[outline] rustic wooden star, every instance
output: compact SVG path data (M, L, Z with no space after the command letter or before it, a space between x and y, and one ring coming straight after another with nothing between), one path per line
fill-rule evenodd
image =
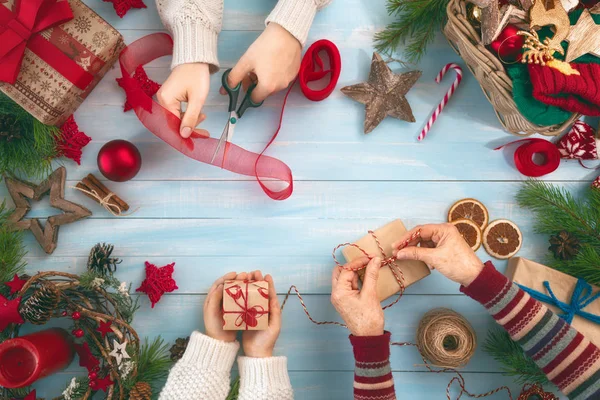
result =
M0 294L0 332L4 330L9 325L12 323L21 324L25 322L18 311L21 301L21 297L10 300Z
M15 203L16 208L8 220L18 230L30 230L46 253L51 254L56 248L57 244L59 227L80 220L93 214L84 207L69 201L64 198L65 193L66 171L65 167L60 167L51 174L47 180L38 185L6 177L5 181L10 195ZM50 205L64 213L49 216L43 228L38 218L24 219L31 208L28 198L37 201L49 192Z
M566 62L571 62L581 56L589 53L600 57L600 25L596 24L589 10L584 9L576 24L570 28L569 34L565 40L569 41L569 45L567 49Z
M18 275L16 274L15 274L12 280L4 283L4 284L10 288L10 290L9 294L11 295L20 291L27 281L27 280L20 279Z
M122 363L123 359L129 359L131 358L127 352L126 351L127 342L119 343L115 340L113 338L113 350L108 354L111 356L115 358L117 365L120 365Z
M410 122L415 122L411 108L405 96L421 75L421 71L411 71L406 73L394 74L386 63L377 52L373 54L369 77L367 82L361 83L355 85L343 87L341 90L344 94L366 106L364 129L365 134L371 132L387 116L389 116Z

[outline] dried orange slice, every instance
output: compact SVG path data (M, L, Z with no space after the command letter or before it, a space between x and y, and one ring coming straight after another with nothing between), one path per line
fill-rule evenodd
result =
M452 222L459 219L468 219L473 221L479 226L481 230L485 229L489 221L489 214L487 208L478 200L470 198L466 198L458 201L451 207L448 213L448 222Z
M483 233L483 244L485 249L489 255L498 259L507 259L512 257L520 250L522 243L522 234L518 226L509 220L499 219L490 223Z
M458 219L450 222L455 225L459 232L467 243L474 251L478 250L482 243L482 234L481 230L477 224L473 221L469 219Z

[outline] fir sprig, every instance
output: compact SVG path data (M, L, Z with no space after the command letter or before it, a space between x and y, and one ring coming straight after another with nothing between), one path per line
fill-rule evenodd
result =
M24 273L26 264L23 259L26 254L25 247L23 243L23 233L20 231L16 231L10 228L7 219L12 211L7 209L5 202L0 203L0 293L4 295L8 295L8 287L1 283L11 280L14 274L20 275Z
M516 381L521 384L530 383L546 384L549 382L546 376L535 363L531 358L526 355L521 347L516 342L512 340L507 332L499 328L490 330L483 346L484 350L489 354L497 361L503 365L502 370L505 374L516 378Z
M226 396L226 400L237 400L239 396L240 381L240 377L238 376L237 376L232 383L230 389L230 393L229 391L227 398Z
M161 388L165 381L172 363L168 350L169 346L161 337L156 337L151 343L146 340L139 353L139 357L137 361L138 370L138 374L136 378L136 382L145 382L151 385L152 388L153 398L157 398Z
M442 28L447 18L446 11L448 0L389 0L387 7L389 15L398 18L375 36L375 46L378 52L390 55L402 44L406 44L404 51L405 58L411 62L418 62L425 53L427 47L434 39L438 30Z

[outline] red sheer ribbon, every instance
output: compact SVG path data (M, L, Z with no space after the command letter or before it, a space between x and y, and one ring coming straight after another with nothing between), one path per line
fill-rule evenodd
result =
M190 158L209 164L221 167L232 172L248 176L255 176L266 194L274 200L285 200L293 193L293 181L291 169L280 160L263 154L275 139L276 133L261 154L248 151L234 144L229 145L228 156L223 164L222 151L211 164L212 156L218 144L218 139L212 138L205 138L196 133L186 140L179 135L180 119L157 103L143 91L139 84L132 76L138 66L146 64L158 58L172 54L173 44L170 36L163 33L156 33L144 37L136 41L123 50L120 56L120 64L123 78L121 82L127 96L127 100L144 126L153 133L172 147ZM267 185L267 181L272 182L288 183L286 187L280 190L271 189Z
M335 44L328 40L322 39L312 44L306 52L302 60L299 75L300 86L303 93L309 100L316 101L320 101L328 97L336 87L341 71L341 57L338 49ZM329 83L326 87L320 90L314 90L308 87L308 83L312 81L316 81L324 78L327 74L331 74ZM324 64L319 53L325 52L329 59L329 69L324 69Z
M539 177L550 173L556 170L560 163L560 153L556 145L549 141L543 139L529 138L510 142L493 150L499 150L507 146L519 143L524 143L515 150L514 159L516 168L524 175L531 177ZM544 157L544 164L536 164L533 160L534 154L542 154Z
M16 82L24 56L25 49L28 48L34 53L51 66L60 74L83 91L93 81L93 76L57 48L42 37L38 33L51 27L60 25L74 18L73 14L67 1L47 0L16 0L14 13L5 6L0 5L0 81L7 82L12 84Z

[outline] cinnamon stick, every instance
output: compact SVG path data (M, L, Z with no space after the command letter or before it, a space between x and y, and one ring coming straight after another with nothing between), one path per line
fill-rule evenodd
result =
M86 177L91 183L103 191L104 197L111 193L112 193L107 187L92 174L91 173ZM129 211L129 205L117 195L113 193L111 200L114 200L122 211Z

